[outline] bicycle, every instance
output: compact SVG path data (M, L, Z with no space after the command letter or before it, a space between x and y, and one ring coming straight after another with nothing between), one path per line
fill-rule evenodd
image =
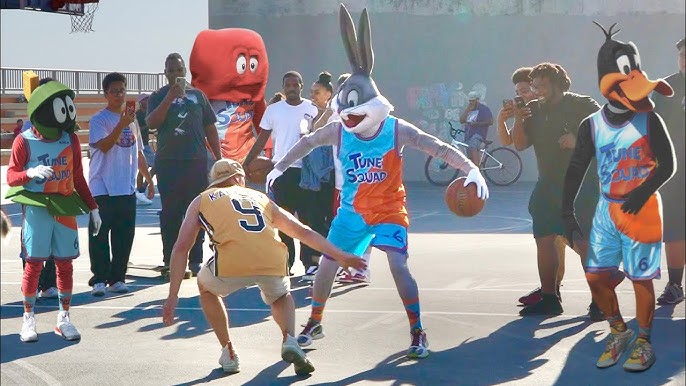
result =
M512 184L520 178L523 168L523 163L519 155L512 149L505 147L498 147L490 151L487 148L494 142L486 140L483 147L480 151L481 153L479 169L487 180L498 186L507 186ZM440 159L436 159L432 156L429 156L425 164L425 175L427 179L431 184L439 186L446 186L459 176L460 171L451 167L448 163ZM465 133L463 129L455 129L450 121L447 121L450 127L451 145L459 149L465 154L467 154L467 144L456 139L457 134Z

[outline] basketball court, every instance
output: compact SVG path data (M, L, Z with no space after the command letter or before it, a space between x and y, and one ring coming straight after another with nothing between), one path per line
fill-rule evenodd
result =
M16 226L2 247L1 276L2 304L0 308L2 384L66 385L87 384L113 385L276 384L330 385L369 384L392 385L514 384L561 385L600 384L684 385L685 303L669 307L657 306L652 340L659 360L649 371L637 374L625 373L620 364L602 371L594 367L608 329L606 323L593 323L585 316L590 297L577 259L568 249L567 270L562 289L564 314L557 317L519 317L516 299L538 285L531 225L526 209L531 183L519 183L507 188L494 188L484 210L477 217L461 219L447 211L443 202L443 189L424 183L411 183L407 186L412 225L410 229L410 266L420 288L423 321L430 342L431 356L422 360L409 360L403 357L409 344L408 323L383 254L374 250L371 263L372 285L337 285L324 313L325 337L306 349L317 369L310 377L300 378L280 358L280 334L256 288L242 290L228 298L232 340L240 357L241 373L226 376L217 363L220 348L200 309L195 278L183 281L175 326L163 327L160 310L169 288L151 271L130 270L127 279L131 293L121 295L109 294L102 298L92 298L87 282L90 276L87 252L86 217L80 219L82 257L76 260L72 320L82 333L81 342L70 343L53 334L58 300L39 299L35 310L40 341L32 344L20 343L22 304L20 291L21 267ZM162 257L158 223L159 197L152 206L138 208L136 236L131 261L138 264L158 264ZM304 324L309 316L308 289L295 278L291 279L297 308L296 324ZM618 288L621 307L631 328L636 328L633 294L630 284L624 281ZM19 210L15 204L3 205L16 224ZM654 282L659 294L666 282L666 271L662 279ZM300 276L304 270L298 263L295 274Z

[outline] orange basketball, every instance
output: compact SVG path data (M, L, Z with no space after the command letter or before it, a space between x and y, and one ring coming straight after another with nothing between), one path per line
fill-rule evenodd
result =
M485 200L480 199L477 195L476 185L474 183L470 183L465 188L464 183L466 177L459 177L449 184L446 190L445 197L445 201L449 209L458 216L465 217L471 217L476 215L484 208Z
M246 177L250 182L255 183L265 183L267 174L273 169L274 165L271 159L263 156L258 156L247 166Z

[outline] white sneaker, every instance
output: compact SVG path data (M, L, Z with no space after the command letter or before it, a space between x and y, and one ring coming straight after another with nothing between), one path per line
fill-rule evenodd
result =
M221 351L221 355L218 362L222 367L225 372L230 374L237 373L240 371L239 359L232 346L230 342L227 346L223 347Z
M288 335L282 345L281 356L284 361L294 364L295 373L298 375L305 375L314 372L315 368L305 353L300 347L296 338Z
M46 290L41 291L40 296L42 298L50 299L54 299L58 298L58 289L55 287L51 287Z
M36 326L34 312L28 313L23 313L23 322L22 329L20 335L20 340L24 342L34 342L38 341L38 336L36 332Z
M70 341L79 340L81 337L80 332L76 328L70 321L68 311L60 311L58 314L56 326L54 330L55 334L62 336L65 340Z
M118 293L127 293L129 290L127 285L123 282L119 281L109 286L108 289L109 292Z
M100 297L105 295L106 286L105 283L95 283L91 292L92 295L95 296Z
M150 205L154 202L153 201L147 198L145 193L137 191L136 190L135 194L137 201L137 205L142 205L140 206L146 205Z

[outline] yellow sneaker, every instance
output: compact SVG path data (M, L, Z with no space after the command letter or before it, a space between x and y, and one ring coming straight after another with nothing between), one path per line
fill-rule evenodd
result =
M626 331L618 333L610 333L608 336L605 350L601 355L596 364L597 368L606 368L612 366L617 363L617 362L632 340L634 335L632 329L627 329Z
M643 338L638 338L634 344L629 359L624 363L623 367L626 371L637 372L644 371L650 368L656 362L656 356L650 342Z

